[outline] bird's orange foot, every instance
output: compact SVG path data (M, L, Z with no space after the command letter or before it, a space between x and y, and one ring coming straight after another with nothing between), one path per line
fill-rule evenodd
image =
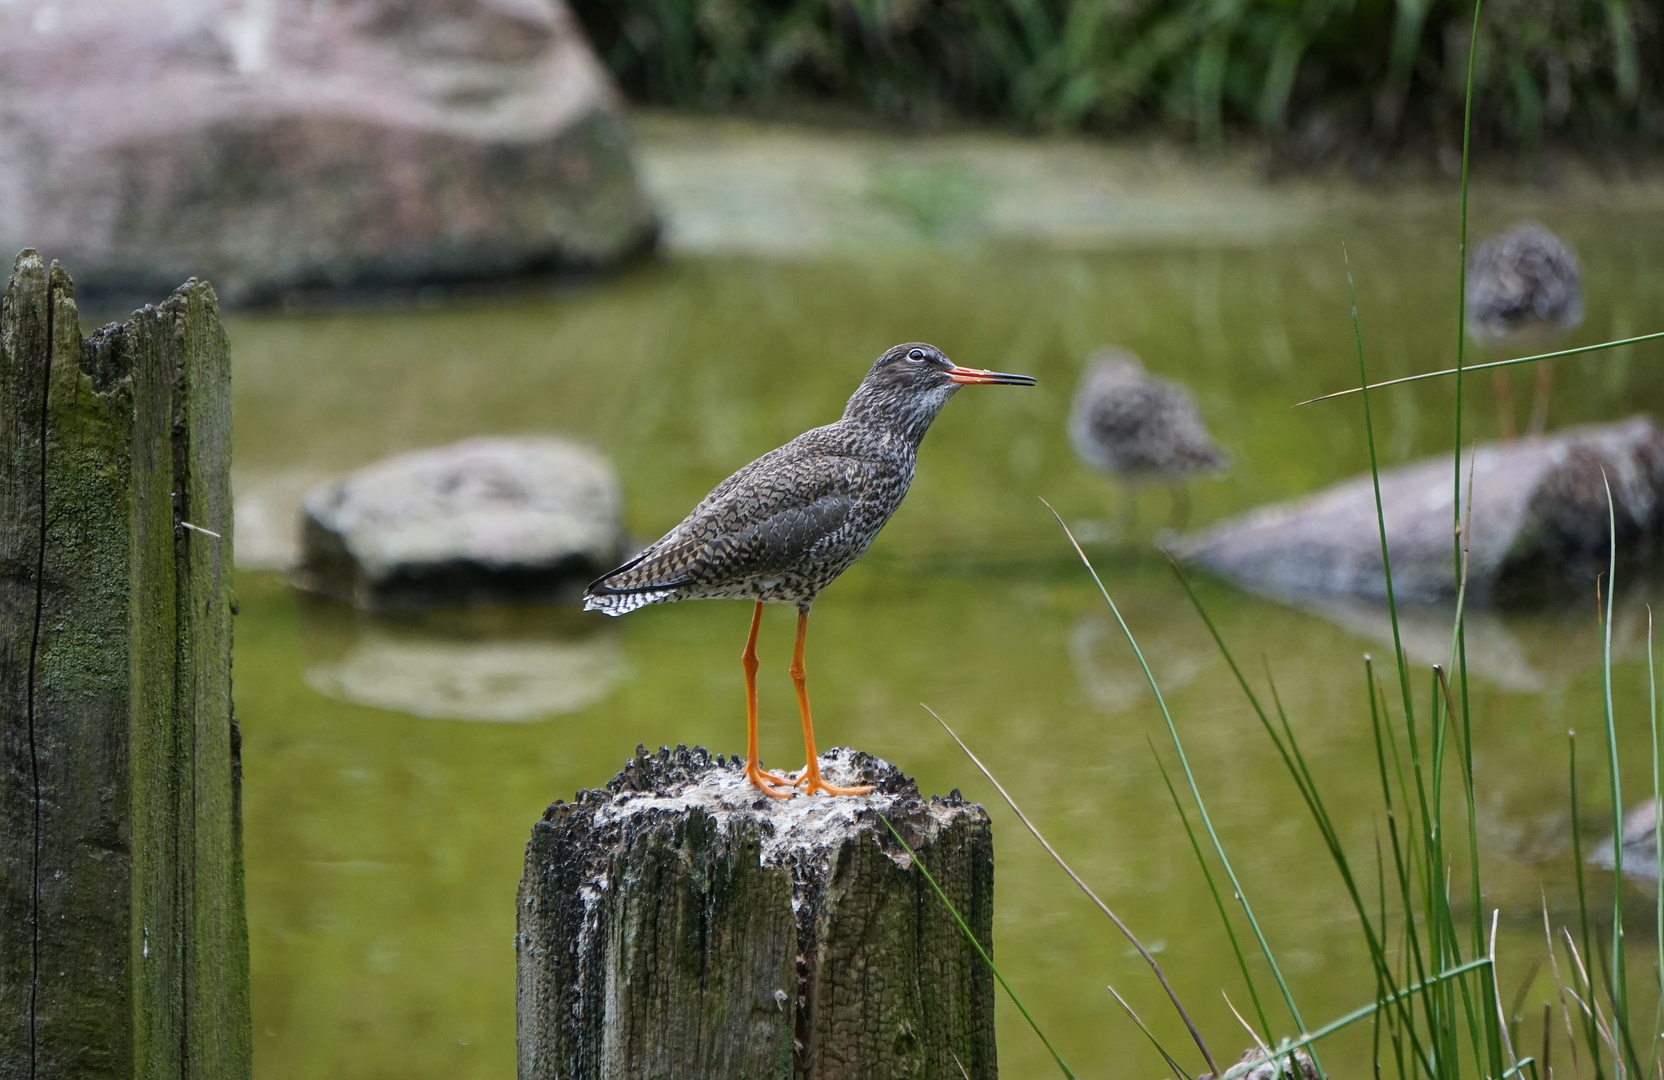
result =
M826 783L819 771L818 762L810 762L804 769L802 775L794 782L794 787L801 787L805 789L805 794L811 796L817 791L825 793L830 796L856 796L871 793L875 788L871 785L862 785L851 787L840 787Z
M795 793L795 786L791 780L762 770L758 764L748 762L745 769L745 777L754 786L773 798L786 799L793 797ZM784 789L777 791L777 786Z

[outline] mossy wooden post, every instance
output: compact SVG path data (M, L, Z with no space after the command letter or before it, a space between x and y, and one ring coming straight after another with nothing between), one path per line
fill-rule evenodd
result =
M517 908L519 1080L646 1080L650 1078L995 1080L994 979L920 870L883 823L888 818L986 947L991 948L993 860L990 821L982 808L958 797L922 799L912 781L877 758L837 749L821 759L834 783L867 782L878 786L870 797L769 799L747 784L739 760L713 759L701 749L641 752L607 786L550 807L529 841Z
M104 1077L244 1080L251 1075L247 940L243 895L237 735L230 705L231 553L229 355L211 286L191 280L165 301L83 340L69 275L27 250L18 256L0 304L0 1080Z

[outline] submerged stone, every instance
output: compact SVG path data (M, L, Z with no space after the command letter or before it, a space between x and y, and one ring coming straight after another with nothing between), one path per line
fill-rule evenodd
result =
M0 5L0 248L33 245L75 264L82 287L124 294L166 290L190 275L210 276L225 302L256 301L297 288L428 284L608 265L650 243L656 226L637 181L620 97L562 0L366 0L349 4L177 0L165 5L62 0L52 4Z
M1574 428L1550 436L1484 444L1463 456L1464 518L1471 493L1467 603L1530 602L1557 593L1592 590L1597 575L1606 569L1613 521L1620 560L1631 561L1655 546L1664 528L1664 431L1649 417L1639 416L1615 423ZM1252 591L1283 597L1355 596L1384 601L1386 594L1372 477L1366 473L1311 496L1255 510L1181 539L1172 549L1180 560L1201 566ZM1380 472L1380 488L1396 599L1401 603L1436 603L1454 598L1457 586L1453 554L1453 463L1447 455Z
M348 601L364 611L576 600L585 584L618 563L624 547L619 486L609 461L594 451L551 437L476 439L393 457L310 491L303 503L303 556L295 578L303 587Z

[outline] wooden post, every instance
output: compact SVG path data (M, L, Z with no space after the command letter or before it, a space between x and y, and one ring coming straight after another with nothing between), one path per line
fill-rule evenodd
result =
M874 782L879 790L866 797L769 799L746 784L739 763L681 747L637 756L602 790L580 792L574 804L555 803L532 830L517 906L519 1080L606 1080L719 1077L729 1080L840 1080L875 1077L992 1080L996 1077L993 976L879 816L889 818L985 946L990 948L993 874L991 829L986 812L957 795L921 800L916 785L892 766L863 754L837 749L821 759L835 783Z
M211 286L192 280L164 302L82 340L70 278L26 250L18 256L0 304L0 1080L155 1077L243 1080L252 1074L236 727L230 710L231 554L229 351Z

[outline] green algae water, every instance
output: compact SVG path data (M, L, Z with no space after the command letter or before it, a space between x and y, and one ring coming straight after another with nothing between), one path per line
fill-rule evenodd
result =
M1337 221L1278 242L1130 246L1100 251L952 245L784 261L677 255L585 289L374 310L232 318L237 470L252 492L339 472L399 451L486 433L564 434L603 449L618 466L634 535L655 538L734 468L837 413L875 355L897 341L928 339L961 364L1038 375L1038 388L967 388L926 438L912 494L865 558L816 604L807 653L821 744L856 746L899 764L929 793L957 788L990 807L997 841L995 959L1078 1076L1159 1077L1170 1073L1106 992L1111 983L1174 1049L1190 1047L1155 982L1131 948L1064 878L920 705L936 709L984 759L1063 854L1154 951L1223 1062L1251 1042L1229 1011L1251 1006L1154 758L1174 761L1160 715L1131 651L1040 498L1080 530L1164 689L1210 811L1310 1027L1374 999L1374 982L1350 905L1295 788L1154 544L1168 521L1167 498L1145 492L1129 534L1120 530L1120 491L1071 455L1063 427L1079 366L1096 347L1115 343L1192 388L1234 468L1193 488L1192 526L1310 490L1368 468L1357 398L1292 409L1293 402L1356 383L1342 241L1356 273L1366 354L1377 379L1452 366L1456 322L1454 224L1444 211ZM548 802L609 779L638 743L743 750L742 648L750 606L712 601L646 609L616 621L569 611L497 611L377 623L293 593L275 571L240 573L234 685L241 728L256 1065L260 1078L500 1078L514 1074L514 894L528 831ZM1565 733L1580 731L1585 845L1606 835L1599 636L1592 593L1582 605L1502 615L1474 613L1469 632L1485 906L1500 908L1501 993L1510 1004L1542 954L1541 897L1558 924L1574 918ZM1365 607L1302 612L1202 579L1199 592L1254 679L1268 667L1346 842L1368 881L1382 817L1361 657L1391 657L1383 616ZM1664 219L1586 205L1538 211L1583 257L1589 315L1570 346L1664 329ZM1550 427L1664 412L1664 343L1561 361ZM1650 790L1644 642L1647 593L1620 586L1613 687L1630 804ZM1397 388L1374 396L1383 466L1451 450L1452 384ZM769 610L760 641L763 759L784 770L802 763L789 677L791 611ZM1055 1066L1004 1000L998 1037L1005 1076L1046 1076ZM1656 951L1648 897L1630 888L1631 981L1646 986ZM1320 1048L1333 1076L1366 1075L1370 1032L1361 1024ZM1444 616L1406 617L1407 646L1422 672L1449 647ZM1468 381L1467 438L1497 430L1488 378ZM1551 983L1541 974L1522 992L1523 1038L1535 1047ZM1252 959L1273 1023L1294 1034L1262 960ZM1611 912L1612 877L1591 873L1591 911ZM239 552L261 542L239 509Z

